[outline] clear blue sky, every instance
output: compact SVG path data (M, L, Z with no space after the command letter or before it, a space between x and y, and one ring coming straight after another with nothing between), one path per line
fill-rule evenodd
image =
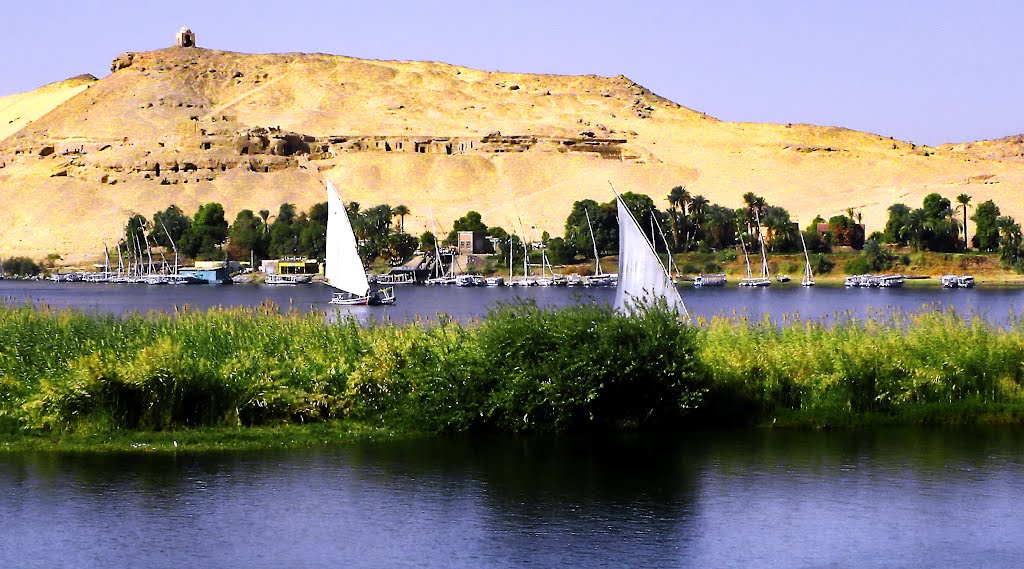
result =
M511 2L473 1L237 1L207 0L103 2L89 0L36 2L4 1L0 39L0 95L20 92L82 73L106 76L110 61L120 53L169 47L178 28L187 24L197 33L199 46L245 52L320 52L376 59L436 60L487 70L571 74L624 75L675 102L725 120L836 125L925 144L995 138L1024 133L1024 1L877 0L640 2L593 0L574 2L516 0Z

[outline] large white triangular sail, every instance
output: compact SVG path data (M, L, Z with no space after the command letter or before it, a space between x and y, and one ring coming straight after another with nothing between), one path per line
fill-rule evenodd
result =
M663 298L669 307L688 317L686 308L677 289L651 245L621 198L617 196L619 235L618 284L617 284L614 307L619 312L630 312L635 304L639 300L655 302Z
M355 235L345 207L333 184L328 180L326 184L328 199L328 213L325 268L325 277L330 286L357 296L367 296L370 287L359 255Z

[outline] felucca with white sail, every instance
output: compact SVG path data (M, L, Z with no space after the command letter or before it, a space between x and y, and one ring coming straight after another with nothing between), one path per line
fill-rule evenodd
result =
M325 276L328 284L339 291L332 294L330 303L338 305L374 305L393 304L395 300L394 287L371 290L358 250L358 244L344 204L330 180L326 181L328 200L328 218L326 243Z
M616 289L614 308L621 312L632 312L647 303L662 301L685 317L689 317L684 303L666 268L630 211L616 191L619 232L618 282Z

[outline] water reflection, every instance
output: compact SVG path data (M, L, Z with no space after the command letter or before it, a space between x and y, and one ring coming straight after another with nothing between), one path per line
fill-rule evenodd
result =
M777 432L695 433L671 437L449 439L375 443L330 450L163 456L18 454L0 456L0 511L5 525L0 567L97 566L355 566L678 566L682 567L875 566L1016 566L1024 547L1010 537L1024 530L1019 514L1024 487L1021 471L1024 434L1011 429L920 429L853 432Z
M397 305L387 307L340 307L329 305L330 291L324 285L284 286L235 285L231 286L157 286L0 280L0 301L18 305L26 303L110 314L121 314L154 310L170 312L185 306L201 309L216 307L257 307L269 302L285 310L325 312L330 319L350 317L362 321L407 321L419 319L436 319L441 315L463 322L483 317L499 303L534 302L541 306L562 306L587 302L611 303L614 290L597 288L533 287L526 288L486 287L479 288L408 286L399 287ZM786 287L712 288L704 289L682 286L682 295L693 317L709 318L719 316L760 320L766 315L778 320L798 318L829 321L849 316L863 318L875 313L910 312L953 309L963 314L978 314L988 321L1001 326L1018 312L1022 293L1018 288L981 288L957 290L912 287L897 289L851 289L823 286L807 288L795 285Z

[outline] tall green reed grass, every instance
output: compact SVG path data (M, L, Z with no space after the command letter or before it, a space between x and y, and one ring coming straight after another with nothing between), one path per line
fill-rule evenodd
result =
M734 393L764 416L781 409L807 411L838 416L861 413L911 414L910 409L923 404L1021 404L1024 400L1021 384L1024 362L1024 328L1014 321L1007 328L997 327L976 316L966 316L953 311L898 312L859 319L844 316L833 322L793 320L783 326L769 320L755 322L717 319L702 327L698 358L707 363L717 390Z
M675 313L656 306L625 317L604 306L586 305L552 310L521 304L500 307L479 321L463 325L446 320L362 326L351 320L325 324L323 314L283 312L270 305L252 309L226 309L112 317L26 307L0 307L0 431L81 432L167 430L185 427L299 424L344 419L391 429L441 432L667 428L685 424L747 424L795 414L840 424L868 414L912 422L966 421L988 412L1016 422L1024 405L1024 328L1017 321L1004 328L952 312L900 313L832 321L715 319L692 326L681 322Z

